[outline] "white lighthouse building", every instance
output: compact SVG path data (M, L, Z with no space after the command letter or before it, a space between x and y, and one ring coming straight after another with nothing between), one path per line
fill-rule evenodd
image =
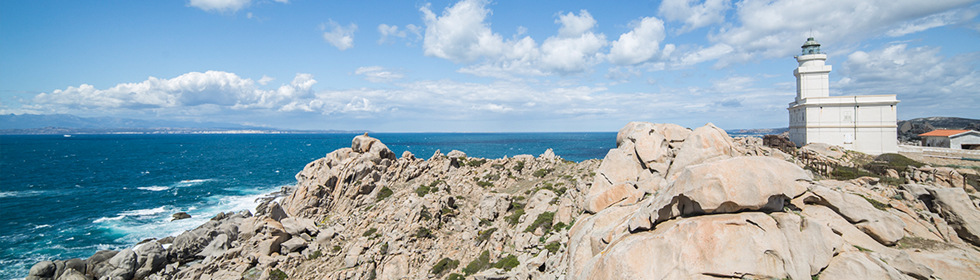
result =
M810 36L802 47L802 54L795 57L800 65L794 72L797 82L797 93L795 101L789 104L789 130L790 138L798 147L815 142L841 146L847 149L874 155L885 153L894 153L898 151L896 127L896 106L899 102L894 95L838 96L829 97L829 76L832 66L824 64L828 56L820 52L820 44Z

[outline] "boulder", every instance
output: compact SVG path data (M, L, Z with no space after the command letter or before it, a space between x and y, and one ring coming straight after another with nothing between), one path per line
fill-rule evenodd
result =
M847 251L833 258L830 264L824 271L819 274L819 279L851 279L874 280L880 279L885 280L896 280L905 279L899 274L889 270L881 266L870 258L865 254L858 251Z
M710 123L696 129L684 140L670 166L667 177L671 181L677 178L683 171L685 167L698 164L730 158L735 155L732 138L723 130Z
M601 207L593 207L585 209L593 213L600 211L605 207L613 203L624 199L631 194L623 191L621 186L617 189L613 189L614 185L627 183L631 185L635 184L642 169L637 159L631 142L628 141L624 146L616 149L611 149L603 160L598 169L591 187L586 198L586 205L596 205ZM597 198L603 201L593 203Z
M962 188L941 188L937 189L929 189L930 194L934 197L933 201L944 219L955 231L960 238L977 246L980 246L980 211L971 201L969 197Z
M268 216L274 220L279 221L288 216L283 209L279 203L275 202L273 202L269 204L268 209Z
M118 277L125 279L132 279L138 267L138 261L136 253L132 249L128 248L121 251L110 259L109 259L108 263L112 269L101 275L106 275L111 279Z
M554 152L551 148L548 148L543 154L539 155L539 157L540 159L549 161L557 159L557 157Z
M316 234L317 228L313 220L301 218L293 217L286 217L288 218L283 218L280 222L286 232L294 236L298 236L303 233Z
M307 243L303 239L299 238L291 238L285 242L281 243L281 251L287 254L291 252L297 252L307 247Z
M212 239L210 243L199 253L196 255L203 257L215 257L220 256L226 252L227 250L231 248L231 241L227 234L220 234Z
M587 205L586 210L592 213L596 213L614 204L623 204L623 205L635 203L643 197L644 192L636 189L632 183L626 182L621 182L604 189L594 191L590 190L589 194L586 198Z
M183 212L173 213L171 221L179 220L183 219L192 218L190 217L192 216L185 212Z
M467 157L466 153L463 152L458 150L453 150L446 154L450 159L457 158L465 158Z
M167 264L167 251L156 241L150 241L150 242L143 244L136 250L138 262L139 265L134 275L134 279L141 279L162 269Z
M645 167L659 176L665 176L671 163L671 152L668 141L665 136L651 128L651 130L636 132L626 137L633 141L638 159Z
M65 269L63 273L56 279L58 280L92 280L92 278L77 270L69 267ZM31 278L26 278L29 279Z
M764 213L753 212L712 215L674 220L658 225L655 230L629 235L615 242L589 262L578 279L699 279L706 276L721 278L736 278L749 277L755 279L808 279L812 270L821 266L819 261L830 258L834 248L823 248L809 253L822 255L818 257L796 256L791 248L809 240L792 240L783 234L783 230L799 231L800 227L785 227L782 231L773 218ZM824 233L818 234L823 239L825 230L814 228ZM797 251L806 251L805 247ZM819 260L811 265L812 260Z
M27 279L51 279L55 277L56 267L55 263L51 261L41 261L32 266L29 271Z
M791 163L767 157L756 156L754 157L739 157L702 164L687 167L670 186L652 199L644 200L642 208L634 214L630 224L631 230L639 228L648 229L660 222L679 216L686 216L706 214L732 213L742 211L781 211L785 202L805 192L810 177L804 170Z
M494 220L501 214L506 212L510 206L510 196L506 194L492 193L484 194L477 206L477 210L476 217L480 219Z
M906 226L902 219L888 212L877 209L866 199L857 195L832 190L822 186L816 185L809 188L812 193L821 198L818 203L826 206L832 209L860 229L879 242L888 246L893 245L904 236L904 230Z

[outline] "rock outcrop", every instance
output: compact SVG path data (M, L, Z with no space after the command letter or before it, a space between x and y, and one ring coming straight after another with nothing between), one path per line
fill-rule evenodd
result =
M122 251L100 251L85 260L37 262L26 279L334 279L859 279L980 279L980 212L966 187L956 185L957 175L941 168L917 167L894 171L907 182L899 185L872 176L845 180L824 179L834 168L858 166L853 162L866 156L818 143L795 150L778 144L767 147L761 138L732 138L711 123L693 130L675 125L631 122L617 133L616 146L603 159L569 163L549 149L539 156L523 155L500 159L469 158L463 151L436 152L426 161L406 152L399 158L379 140L366 135L354 137L349 148L338 149L306 165L284 198L262 204L255 212L223 213L195 229L172 238L150 241Z

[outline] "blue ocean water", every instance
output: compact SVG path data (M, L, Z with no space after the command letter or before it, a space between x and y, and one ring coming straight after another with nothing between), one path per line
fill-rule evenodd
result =
M24 278L30 266L41 260L84 258L103 248L117 250L134 245L145 238L160 238L194 228L218 213L255 208L257 198L296 182L294 176L305 164L339 148L349 147L354 134L281 134L277 135L146 135L0 136L0 279ZM575 161L604 157L608 150L615 147L615 132L603 133L411 133L371 134L381 140L399 156L407 149L420 158L429 158L437 149L445 153L454 149L464 151L471 157L497 158L522 154L539 155L549 148L563 158ZM181 211L189 213L193 218L169 222L172 214Z

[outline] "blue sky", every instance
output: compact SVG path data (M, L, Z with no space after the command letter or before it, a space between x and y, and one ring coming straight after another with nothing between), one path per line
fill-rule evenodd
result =
M723 128L760 128L788 126L787 105L795 97L794 56L811 33L829 56L832 95L898 94L900 119L934 116L980 117L980 5L975 1L914 1L692 0L598 2L594 1L416 1L193 0L189 1L0 1L0 114L67 114L152 119L226 122L294 129L362 129L391 132L615 131L630 121L671 122L694 128L710 121Z

